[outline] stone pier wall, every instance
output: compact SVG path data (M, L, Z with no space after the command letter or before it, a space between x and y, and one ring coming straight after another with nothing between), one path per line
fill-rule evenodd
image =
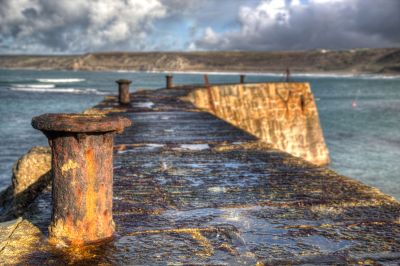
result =
M323 165L329 163L329 153L325 143L319 120L318 112L309 83L260 83L258 84L243 84L221 85L212 86L208 88L200 88L192 92L188 95L188 99L199 108L204 109L232 124L271 144L273 148L279 149L304 159L318 165Z

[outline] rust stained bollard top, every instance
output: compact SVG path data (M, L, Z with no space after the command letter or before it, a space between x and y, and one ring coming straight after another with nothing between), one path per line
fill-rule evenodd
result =
M43 131L72 132L71 133L91 133L111 132L115 131L118 132L122 132L124 128L132 125L131 120L125 117L119 116L108 117L108 116L88 114L43 114L32 119L32 126L36 129Z
M120 79L116 81L116 83L121 84L130 84L133 82L131 80L121 79Z

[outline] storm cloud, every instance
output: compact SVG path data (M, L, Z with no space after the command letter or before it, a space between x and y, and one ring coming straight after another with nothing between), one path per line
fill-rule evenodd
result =
M164 50L293 50L322 48L329 49L338 49L364 47L385 47L400 46L400 0L225 0L206 0L202 1L188 0L74 0L0 0L0 53L80 53L94 51L141 51Z
M239 29L221 33L217 32L211 27L206 28L203 35L194 42L195 47L208 50L303 50L323 48L328 49L369 48L400 46L400 1L395 0L310 0L306 2L298 0L264 0L254 7L241 7L237 19L240 25Z

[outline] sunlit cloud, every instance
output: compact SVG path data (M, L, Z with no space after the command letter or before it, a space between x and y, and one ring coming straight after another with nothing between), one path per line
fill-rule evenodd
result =
M241 0L206 0L202 1L186 0L93 0L78 0L74 1L62 0L1 0L0 11L0 53L81 53L93 51L134 51L175 50L289 50L322 48L329 49L340 49L362 47L379 47L400 46L400 32L397 27L400 23L400 1L396 0Z

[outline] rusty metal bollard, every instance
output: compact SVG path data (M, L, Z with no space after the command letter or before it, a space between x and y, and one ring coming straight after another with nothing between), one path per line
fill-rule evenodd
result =
M209 87L210 85L209 81L208 76L209 75L205 74L203 76L205 87Z
M291 73L289 68L286 68L286 82L290 82L291 80Z
M131 126L131 122L128 118L120 117L108 117L97 115L73 114L45 114L32 119L32 126L45 134L48 139L52 152L53 186L52 184L53 208L51 222L49 229L50 239L58 243L64 243L70 245L83 245L113 238L115 227L112 216L113 156L113 138L116 133L122 133L125 127Z
M243 75L240 75L240 84L244 84L245 82L245 75L241 74Z
M173 76L171 75L166 75L166 88L169 89L173 88Z
M122 79L118 80L115 82L118 83L119 93L119 103L122 104L128 104L130 103L129 86L132 82L133 81Z

